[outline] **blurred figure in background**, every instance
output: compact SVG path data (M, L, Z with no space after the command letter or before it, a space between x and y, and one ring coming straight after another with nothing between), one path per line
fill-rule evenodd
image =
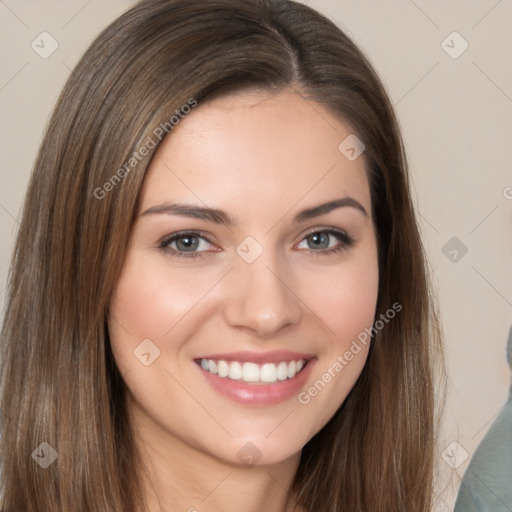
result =
M512 512L512 378L511 380L508 399L505 405L478 447L464 475L459 491L455 507L455 512ZM512 372L512 325L508 334L507 352L507 360Z

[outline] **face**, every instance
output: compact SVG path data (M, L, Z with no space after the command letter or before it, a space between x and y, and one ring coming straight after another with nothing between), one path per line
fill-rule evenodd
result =
M378 290L377 249L369 187L362 157L349 159L337 148L351 133L349 127L318 105L291 91L277 94L246 92L201 104L177 125L161 145L145 177L127 256L110 305L109 329L114 356L128 388L128 402L132 420L154 445L187 447L198 453L232 463L273 464L297 455L310 438L324 426L344 401L364 366L369 348L360 335L373 324Z

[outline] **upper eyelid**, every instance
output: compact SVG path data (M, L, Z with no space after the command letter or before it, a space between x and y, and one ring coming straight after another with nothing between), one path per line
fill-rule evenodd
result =
M336 233L343 234L347 236L350 236L347 230L340 228L325 226L326 227L312 228L310 229L300 235L303 238L312 234L319 232L331 232Z
M196 230L183 230L178 232L167 235L163 237L159 240L158 244L169 243L174 240L178 238L183 237L187 235L192 235L197 236L204 239L209 243L214 244L214 242L210 239L209 235L203 233L203 232Z

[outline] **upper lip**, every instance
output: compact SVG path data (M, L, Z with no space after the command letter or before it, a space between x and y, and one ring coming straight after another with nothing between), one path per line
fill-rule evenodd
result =
M233 361L246 362L252 362L257 364L286 362L310 359L314 357L314 355L310 353L302 353L285 350L278 350L280 351L257 352L243 351L211 354L198 359Z

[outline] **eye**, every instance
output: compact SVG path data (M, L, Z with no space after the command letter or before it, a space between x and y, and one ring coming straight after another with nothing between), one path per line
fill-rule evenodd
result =
M326 229L317 229L306 234L301 241L296 247L299 249L307 249L311 254L318 255L328 255L351 247L354 243L354 239L344 231L332 228ZM204 234L194 231L183 232L175 233L161 240L157 247L164 252L179 257L203 257L205 252L218 252L218 250L212 250L207 247L213 245ZM305 244L309 247L300 247Z
M337 229L330 228L328 229L324 229L312 231L306 234L301 242L296 247L300 249L309 249L312 254L319 255L325 255L340 251L351 247L354 243L354 239L345 232ZM305 244L309 247L300 247Z
M212 245L210 241L203 235L198 232L193 231L177 233L165 238L159 243L159 247L163 252L170 253L175 256L182 257L195 257L202 256L202 253L208 251L208 245Z

